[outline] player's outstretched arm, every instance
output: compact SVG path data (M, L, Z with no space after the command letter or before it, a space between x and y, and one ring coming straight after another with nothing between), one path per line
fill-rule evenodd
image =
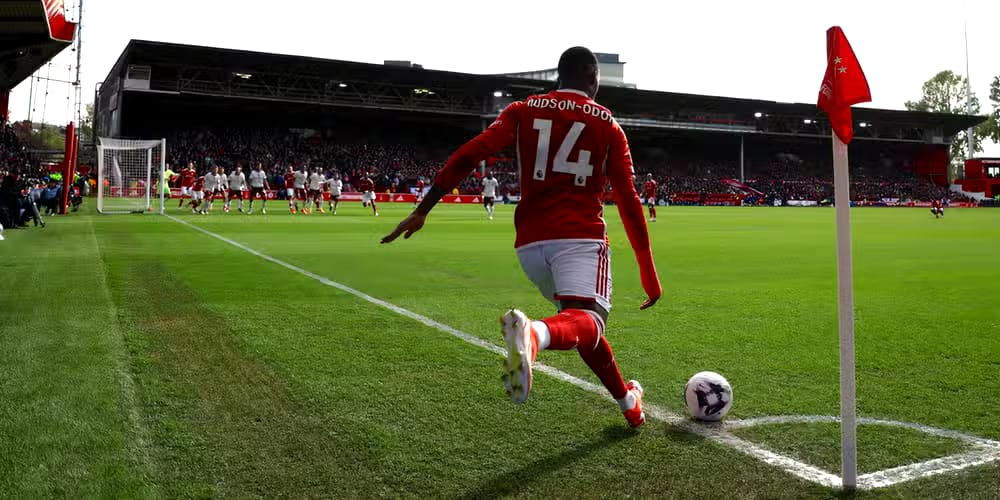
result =
M381 244L390 243L402 235L407 239L422 228L428 214L444 195L459 185L473 170L479 162L513 144L516 138L517 113L523 107L523 102L514 102L506 108L489 128L462 146L451 156L446 164L438 173L432 185L418 207L398 225L394 231L382 238Z
M627 141L623 131L616 125L615 135L612 139L608 159L608 174L614 193L615 201L639 267L642 286L648 297L639 309L645 309L655 304L662 295L662 289L653 258L642 205L632 179L633 173L632 161Z
M446 193L444 189L438 186L432 186L428 191L425 197L414 211L400 222L393 231L381 239L380 243L384 244L389 243L395 240L401 235L408 240L413 234L421 229L425 223L426 217L431 210Z

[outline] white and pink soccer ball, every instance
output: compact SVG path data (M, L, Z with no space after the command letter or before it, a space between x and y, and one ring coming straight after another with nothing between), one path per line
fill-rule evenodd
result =
M733 400L732 387L724 377L717 373L709 371L697 373L689 379L685 387L684 395L686 404L692 417L704 421L719 421L730 410Z

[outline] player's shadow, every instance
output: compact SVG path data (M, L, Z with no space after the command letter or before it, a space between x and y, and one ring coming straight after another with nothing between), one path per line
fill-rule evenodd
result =
M515 495L523 488L545 475L568 466L598 450L606 448L624 440L639 435L634 430L621 426L610 426L603 430L601 437L582 445L555 455L547 456L525 465L518 469L497 477L459 496L459 498L492 498Z

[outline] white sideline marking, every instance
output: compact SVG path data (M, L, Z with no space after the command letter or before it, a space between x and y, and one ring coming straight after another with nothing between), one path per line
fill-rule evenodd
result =
M924 425L897 421L862 417L857 422L861 425L878 425L911 429L931 435L963 441L974 450L926 461L892 468L858 476L858 489L872 489L881 488L908 481L957 471L971 467L988 464L1000 460L1000 442L963 433ZM753 427L760 425L808 423L839 423L841 418L834 416L785 415L731 420L724 423L725 428L731 430Z
M963 433L924 425L891 420L860 417L857 423L865 425L877 425L906 428L936 436L960 440L975 446L1000 448L1000 442ZM835 416L782 415L784 416L771 416L743 419L736 419L728 420L724 423L725 429L736 429L753 427L761 425L807 423L840 423L840 418Z
M699 423L646 402L643 409L648 417L732 448L807 481L833 488L841 487L841 477L732 435L731 430L767 424L839 422L839 417L793 415L729 420L721 424ZM976 447L976 451L944 457L920 463L903 466L858 476L858 488L863 489L881 488L920 478L955 471L1000 460L1000 442L927 426L887 420L861 418L858 423L905 427L940 436L959 439ZM306 276L326 285L362 299L504 357L507 350L492 343L342 284L265 254L235 241L165 213L168 219L184 225L273 263ZM587 391L610 398L603 387L544 364L534 363L534 369Z
M904 482L962 470L970 467L988 464L1000 460L1000 448L985 450L953 455L923 462L884 470L858 476L858 488L871 489L881 488Z

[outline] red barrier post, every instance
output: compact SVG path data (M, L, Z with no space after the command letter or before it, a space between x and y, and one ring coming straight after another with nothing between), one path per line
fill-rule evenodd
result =
M69 193L72 188L73 182L73 177L75 170L77 141L76 140L74 123L70 122L66 128L66 132L63 167L63 190L60 210L59 214L66 214L69 198Z

